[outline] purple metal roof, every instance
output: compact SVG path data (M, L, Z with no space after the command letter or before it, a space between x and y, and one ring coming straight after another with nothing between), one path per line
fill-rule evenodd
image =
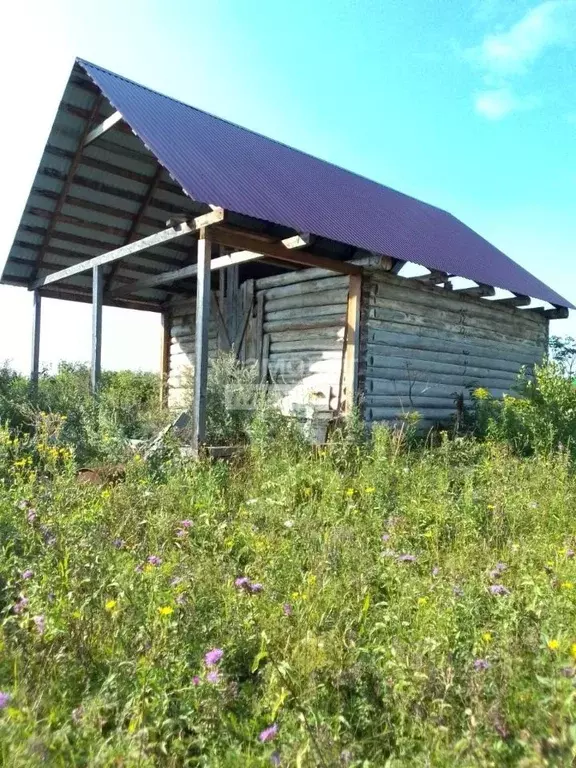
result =
M158 93L86 61L77 60L112 104L188 195L196 200L220 206L226 209L360 248L408 261L563 306L572 307L570 303L449 213L382 185Z

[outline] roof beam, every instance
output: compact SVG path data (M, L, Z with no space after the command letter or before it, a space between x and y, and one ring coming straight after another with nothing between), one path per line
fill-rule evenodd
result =
M437 285L443 283L447 283L449 279L450 275L448 273L438 270L432 270L427 274L422 275L418 275L411 277L407 278L413 280L426 284Z
M282 244L289 249L299 249L310 246L313 240L313 236L309 233L302 233L282 240Z
M352 263L319 256L303 250L297 250L293 253L289 252L282 243L276 243L264 242L252 237L248 233L221 226L214 228L211 234L213 242L223 246L257 252L264 256L268 256L295 265L309 267L317 267L343 274L361 274L363 268Z
M147 209L157 188L163 169L163 168L158 162L156 170L151 180L137 212L124 239L123 246L131 243L135 238L138 229L145 215ZM110 271L105 280L104 289L105 294L109 290L112 283L120 266L119 261L112 265Z
M34 282L41 266L48 246L75 175L81 161L84 142L92 126L95 117L98 113L101 104L103 100L103 96L96 97L81 134L77 148L71 160L70 168L64 179L53 214L44 234L41 248L38 254L30 276L30 283Z
M183 223L120 247L96 257L87 260L66 269L55 272L33 282L30 286L31 290L36 289L86 271L118 260L131 255L162 244L183 236L195 233L204 228L223 221L225 214L224 209L218 209L209 213L195 218L188 222Z
M531 298L529 296L518 294L516 294L512 297L507 297L494 299L494 303L496 303L500 306L515 308L520 307L528 306L531 302Z
M569 317L569 311L567 307L560 306L556 306L552 309L546 309L543 307L536 307L520 311L527 313L542 315L548 319L565 319Z
M137 282L120 286L111 291L111 296L117 296L125 294L133 294L148 289L164 285L179 280L196 276L198 271L198 264L192 264L179 269L160 274ZM217 257L211 260L211 270L213 271L248 262L261 259L263 255L257 252L245 251L238 252Z
M495 295L495 291L494 287L484 284L478 284L478 285L469 287L459 288L454 288L454 293L458 293L481 298L482 297L490 297Z
M88 133L83 142L83 147L88 146L101 136L107 132L123 119L123 117L120 112L116 111Z

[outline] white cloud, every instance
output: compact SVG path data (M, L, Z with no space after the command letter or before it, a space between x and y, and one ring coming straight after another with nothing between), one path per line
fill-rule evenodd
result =
M524 17L505 32L487 35L480 46L470 53L487 71L504 74L513 74L525 72L530 64L534 62L546 49L556 46L567 46L576 40L576 0L546 0L544 2L527 12Z
M499 120L506 116L518 108L519 104L513 93L507 88L502 88L481 92L476 95L474 104L476 112L486 118L492 120Z
M486 90L476 94L474 102L477 113L491 120L498 120L520 109L530 109L536 105L536 100L530 96L518 97L513 87L514 79L520 75L528 72L532 64L549 49L556 47L568 47L576 43L576 0L546 0L530 10L518 21L505 30L487 34L479 45L467 51L467 58L480 69Z

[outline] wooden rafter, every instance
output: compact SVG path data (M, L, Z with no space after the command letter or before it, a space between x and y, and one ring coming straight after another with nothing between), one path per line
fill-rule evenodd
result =
M462 288L455 288L454 293L462 294L476 297L480 298L485 297L491 297L495 295L495 291L494 287L484 284L479 284L475 286L466 287Z
M32 283L29 289L36 289L97 267L102 267L132 254L140 252L184 236L195 233L202 229L223 221L225 216L224 209L218 209L211 212L170 228L112 250L101 255L84 261L65 269L50 274Z
M531 302L531 298L529 296L518 294L511 297L499 298L493 300L500 306L515 308L529 306Z
M105 133L112 129L115 125L123 119L123 118L120 112L117 111L105 119L88 133L84 140L83 144L84 148L92 143Z
M123 245L127 245L133 241L135 237L156 190L163 170L162 166L158 164L154 174L150 182L136 214L125 237ZM105 293L109 291L111 283L112 283L120 266L120 260L112 265L109 273L106 278L104 288Z
M98 113L103 97L98 95L95 100L93 107L87 118L75 153L72 159L68 173L64 181L51 219L45 231L41 248L36 258L30 278L31 282L35 281L44 259L48 246L75 175L77 169L81 162L85 139L91 129L95 117Z

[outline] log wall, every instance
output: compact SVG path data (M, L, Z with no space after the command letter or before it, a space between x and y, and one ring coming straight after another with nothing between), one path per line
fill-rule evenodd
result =
M408 411L419 411L425 426L449 420L456 411L456 397L461 394L468 403L471 389L482 387L497 396L510 391L523 365L529 370L546 355L548 336L548 320L541 315L439 288L374 270L365 275L362 318L362 350L360 363L364 417L367 422L395 421Z

